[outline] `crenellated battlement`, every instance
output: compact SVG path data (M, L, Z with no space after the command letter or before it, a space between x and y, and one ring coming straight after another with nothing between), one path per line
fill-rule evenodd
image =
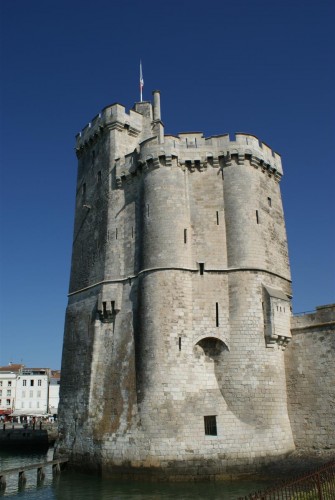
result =
M87 124L76 136L76 149L78 153L83 147L84 148L102 134L105 129L124 131L131 136L136 137L140 134L143 128L143 121L150 119L150 114L152 106L150 102L141 103L141 113L132 109L127 113L125 108L123 105L116 103L106 107Z
M193 171L197 170L202 171L210 167L223 169L232 165L248 165L261 170L279 181L283 173L281 157L255 136L243 133L236 133L232 140L228 134L205 138L201 132L192 132L188 133L181 133L177 136L168 135L164 136L164 142L160 143L157 137L152 137L140 143L136 156L136 163L133 153L117 160L117 168L116 177L121 188L120 180L136 173L138 168L148 170L160 167L172 167L176 166Z

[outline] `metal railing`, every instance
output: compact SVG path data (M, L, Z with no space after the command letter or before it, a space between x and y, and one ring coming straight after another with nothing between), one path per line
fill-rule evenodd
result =
M244 497L239 497L239 500L335 500L335 461L331 462L326 464L318 469L293 479L284 482L274 487L270 487L262 492L256 492Z

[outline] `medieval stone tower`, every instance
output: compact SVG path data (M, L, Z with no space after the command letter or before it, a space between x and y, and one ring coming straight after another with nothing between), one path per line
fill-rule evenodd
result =
M165 136L161 116L159 91L154 91L153 102L138 102L129 113L119 104L108 106L77 136L78 171L72 265L63 352L60 415L60 439L57 452L69 455L73 464L80 463L108 474L146 473L172 477L204 475L224 477L228 472L254 466L293 450L294 444L288 415L283 351L290 338L290 301L291 287L286 234L279 183L282 175L281 157L254 136L240 133L232 139L226 134L206 138L200 133L183 133L176 136Z

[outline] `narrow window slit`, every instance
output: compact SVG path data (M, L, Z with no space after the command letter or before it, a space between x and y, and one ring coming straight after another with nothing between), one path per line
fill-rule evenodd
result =
M203 275L204 273L204 263L199 263L199 267L200 275Z
M219 327L219 304L220 303L216 302L216 327Z
M187 229L184 229L184 244L188 243L187 242Z
M216 211L216 220L218 226L219 224L219 213L220 212Z
M147 214L148 218L150 214L149 205L150 204L147 204Z
M179 351L181 351L181 337L179 337Z
M268 206L271 207L272 205L272 199L269 197L267 198L268 202Z
M116 227L115 232L115 239L119 238L118 237L118 230Z
M256 221L258 225L259 223L259 214L257 209L256 211Z

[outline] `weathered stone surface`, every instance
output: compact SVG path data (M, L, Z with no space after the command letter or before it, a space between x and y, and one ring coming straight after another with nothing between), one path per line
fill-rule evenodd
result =
M118 104L105 108L99 116L77 136L78 174L71 280L64 339L60 404L60 438L56 453L70 455L73 464L100 471L106 475L155 475L160 478L220 478L255 470L270 460L279 459L295 449L287 405L284 350L290 339L290 308L291 286L285 227L279 184L282 171L280 156L252 135L237 134L233 141L227 135L205 138L199 133L164 136L159 112L149 102L137 103L129 114ZM205 417L216 417L216 431L205 432Z
M307 451L335 450L335 371L334 367L335 347L335 304L318 307L315 312L292 318L292 341L285 354L286 362L289 414L294 435L294 439L297 447Z

